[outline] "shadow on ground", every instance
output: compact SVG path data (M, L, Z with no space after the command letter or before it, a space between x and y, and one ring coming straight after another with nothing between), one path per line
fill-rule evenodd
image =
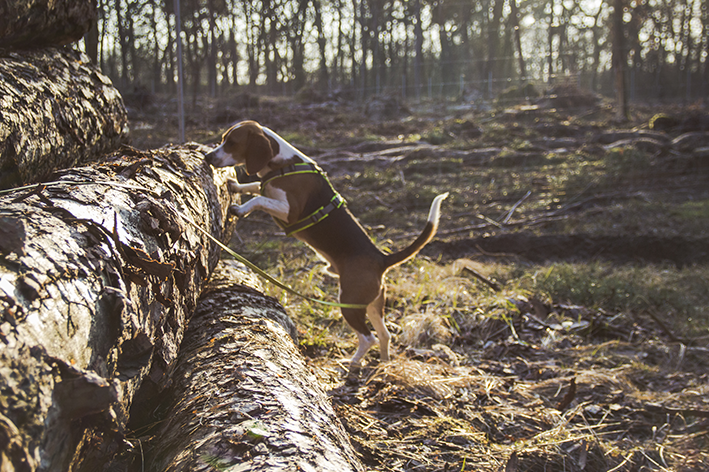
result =
M654 237L650 235L628 236L614 236L581 234L559 235L533 235L522 233L511 233L471 239L462 239L450 241L432 241L421 253L434 259L440 257L444 261L467 257L501 260L501 259L524 260L535 263L556 262L577 262L598 260L621 264L632 263L670 263L680 267L709 262L709 238Z

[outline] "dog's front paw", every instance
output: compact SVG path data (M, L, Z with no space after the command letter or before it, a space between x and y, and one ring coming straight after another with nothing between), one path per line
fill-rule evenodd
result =
M246 212L243 211L243 207L239 205L231 205L229 208L229 213L238 217L238 218L242 218L246 216Z
M227 181L227 187L229 192L233 194L237 194L241 193L241 187L238 181L232 178L228 178Z

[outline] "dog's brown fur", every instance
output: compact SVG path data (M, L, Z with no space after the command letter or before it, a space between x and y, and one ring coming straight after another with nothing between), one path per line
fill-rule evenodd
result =
M384 308L386 289L382 279L387 270L415 256L434 236L437 228L441 202L448 194L438 195L432 204L426 227L416 240L406 248L393 254L383 254L373 243L355 217L344 206L331 212L328 217L316 224L294 234L296 238L308 244L331 265L327 270L340 278L340 302L344 304L367 305L367 309L342 307L343 316L358 335L359 345L350 365L356 367L375 341L365 321L368 317L376 331L379 339L381 361L388 361L390 335L384 323ZM216 167L245 165L247 174L263 177L270 172L298 162L315 163L272 131L253 121L244 121L232 127L224 133L221 144L206 156L207 162ZM295 223L324 204L323 199L332 192L324 175L308 173L284 176L268 182L263 189L263 195L256 196L242 205L233 205L230 211L242 218L255 210L265 211L286 225ZM260 194L260 183L241 184L232 180L229 185L233 193Z

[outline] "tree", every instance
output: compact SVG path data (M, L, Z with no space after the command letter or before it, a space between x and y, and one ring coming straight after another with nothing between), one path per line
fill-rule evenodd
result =
M414 18L414 83L415 95L417 99L420 97L423 77L422 69L423 67L423 34L421 8L421 0L414 0L414 8L413 12Z
M527 81L527 74L525 61L522 49L521 38L521 34L519 20L519 13L517 4L517 0L510 0L511 15L514 33L514 41L517 52L518 64L520 76L522 81Z
M326 48L327 50L327 40L324 31L322 16L322 2L319 0L312 0L312 4L314 12L314 21L318 36L317 40L319 52L319 56L318 79L322 86L326 86L329 81L329 75L327 63Z
M487 39L488 51L485 70L486 80L491 81L488 85L489 91L492 87L493 81L497 78L495 74L499 50L500 34L500 26L503 12L504 0L491 0L493 3L492 12L492 16L489 20L488 27L488 35Z
M612 22L613 26L613 65L615 80L616 102L616 120L625 122L628 118L628 105L625 72L626 74L627 63L625 47L623 21L623 0L613 0L613 5L614 9Z

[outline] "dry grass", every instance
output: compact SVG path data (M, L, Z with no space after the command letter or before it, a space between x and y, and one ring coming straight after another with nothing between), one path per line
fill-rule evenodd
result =
M289 298L284 300L299 317L304 349L321 379L329 388L338 412L369 469L385 471L504 470L669 470L673 471L700 470L709 467L708 378L705 367L706 348L673 342L648 318L637 318L628 313L606 312L603 308L553 303L556 292L534 293L533 275L549 268L474 264L469 260L438 263L422 259L391 272L387 323L395 334L395 356L390 363L378 364L378 353L371 352L359 383L345 382L346 363L341 360L354 350L355 339L335 310L322 310ZM289 280L305 290L309 284L331 287L310 260L304 259L307 270L291 268ZM500 293L464 273L461 267L471 267L502 284ZM308 338L314 330L319 338ZM307 282L298 281L307 273Z

